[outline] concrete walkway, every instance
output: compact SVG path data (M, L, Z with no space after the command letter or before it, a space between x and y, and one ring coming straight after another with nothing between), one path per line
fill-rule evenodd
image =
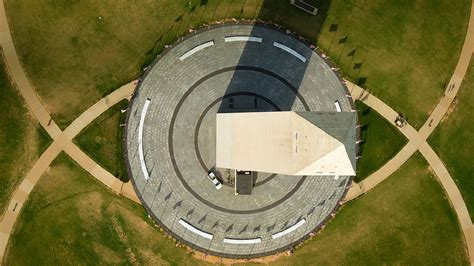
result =
M0 260L1 262L13 227L22 207L28 196L41 176L60 152L64 151L88 172L112 190L133 200L139 202L130 183L122 183L91 159L71 141L81 130L111 106L130 95L135 85L130 83L122 87L92 106L80 116L63 132L58 127L40 101L28 80L22 68L11 37L10 31L7 21L3 1L0 1L0 41L7 66L14 82L32 112L54 141L38 160L14 193L7 210L0 223ZM465 204L457 187L443 163L426 141L446 113L456 94L468 68L474 45L474 2L473 4L466 39L457 66L443 97L419 132L409 125L399 129L409 140L408 144L389 162L373 174L360 183L353 186L347 195L346 200L352 199L370 190L393 173L418 150L423 154L441 182L458 216L465 238L472 264L474 265L474 228ZM348 86L354 99L359 99L375 110L392 123L396 120L397 113L382 101L354 84L349 83Z
M399 169L418 149L425 158L441 183L458 217L465 239L469 255L471 261L471 265L474 265L474 228L466 205L459 190L442 161L428 144L427 139L434 129L434 124L438 125L452 102L459 87L455 89L451 87L450 96L446 96L442 99L433 112L428 120L419 132L409 125L407 125L402 128L398 128L409 140L406 146L394 157L378 170L359 183L353 184L346 195L345 201L351 200L369 191ZM363 98L353 97L362 101L370 107L378 112L394 125L395 118L391 109L382 102L373 96L365 92ZM362 89L354 85L354 91L357 92Z
M96 118L106 111L112 106L124 99L129 98L133 92L135 88L136 82L130 82L122 87L103 98L88 109L84 112L67 127L63 132L69 137L67 138L72 139L79 133Z
M25 201L39 179L49 167L51 163L61 151L65 152L82 167L99 181L116 193L124 196L140 204L140 202L130 182L124 183L105 170L87 155L71 141L75 136L91 122L112 106L122 100L129 98L134 88L134 81L121 87L92 106L74 121L65 131L53 136L53 142L41 156L16 190L0 223L0 262L1 262L11 233L15 222Z
M344 201L348 201L353 199L363 194L372 189L387 178L402 166L417 150L417 146L413 142L409 142L400 152L384 165L379 169L361 182L353 184L348 191L344 200Z
M13 43L4 7L3 1L0 1L0 45L2 48L6 64L16 86L25 100L32 113L38 120L43 127L53 139L57 137L61 134L61 130L51 118L50 114L43 106L28 80L20 62Z
M470 217L467 207L457 186L447 169L441 160L426 141L430 135L438 125L454 100L469 66L470 61L474 50L474 2L472 2L470 18L467 32L461 53L455 70L446 89L443 97L433 111L421 129L417 132L413 127L408 124L401 128L396 127L401 131L409 141L407 145L393 158L377 171L358 184L354 184L347 193L345 201L351 200L365 193L387 178L409 159L414 152L419 150L426 159L442 185L458 217L465 239L470 259L471 265L474 265L474 226ZM376 111L393 124L398 114L386 104L368 92L352 83L347 80L347 84L353 98L354 99L360 100Z
M41 156L23 180L11 199L7 209L0 223L0 263L1 261L8 242L9 237L12 231L13 227L23 205L26 201L30 193L41 176L49 167L51 163L61 151L60 142L54 142Z
M379 99L367 91L348 80L345 80L347 86L350 92L353 99L355 100L359 100L363 102L370 107L376 111L393 125L396 126L395 121L399 114L389 106ZM411 125L407 124L402 128L399 128L402 134L409 140L416 139L418 134L416 130Z
M82 114L63 132L59 128L41 102L33 88L29 82L21 65L12 40L4 6L4 2L0 0L0 44L3 50L3 55L10 74L15 85L25 100L30 110L54 141L52 146L58 148L63 149L69 156L80 164L85 169L100 181L117 193L121 193L124 184L113 176L91 159L76 146L72 141L76 135L102 113L115 104L122 100L130 97L135 87L134 81L125 85L108 95L92 106ZM127 195L134 201L139 202L137 196L127 190ZM40 176L44 171L38 172L39 169L47 169L45 168L32 167L36 175ZM0 244L0 260L1 262L2 250ZM31 189L37 182L30 183ZM41 157L37 162L42 162Z
M427 139L434 129L434 124L438 125L452 102L459 87L455 88L449 84L447 90L450 90L437 106L425 124L418 133L410 124L398 129L406 136L409 141L405 147L394 157L378 170L359 183L355 183L349 190L344 201L349 201L369 191L399 169L418 149L425 158L441 183L458 217L465 239L469 255L471 261L471 265L474 265L474 228L467 208L459 190L442 161L428 144ZM361 100L370 107L378 112L395 126L394 122L397 115L393 110L375 97L367 92L363 92L363 89L349 82L353 98ZM463 55L470 58L473 50L468 54ZM468 64L465 69L459 70L466 72Z

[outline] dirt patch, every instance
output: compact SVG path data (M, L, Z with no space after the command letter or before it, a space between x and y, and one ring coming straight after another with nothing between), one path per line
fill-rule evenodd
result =
M81 222L85 228L90 228L95 227L96 221L100 221L104 219L104 218L101 212L101 208L104 204L104 200L102 195L99 191L95 191L90 193L85 194L85 196L81 197L77 200L76 207L77 213L81 220Z
M204 253L192 250L191 248L188 248L188 251L193 253L193 257L200 260L215 264L233 265L237 264L250 263L248 262L256 263L269 264L278 260L283 257L287 257L291 254L287 252L280 253L273 255L259 258L251 259L230 259L218 257L217 256L207 255Z
M459 100L455 98L449 107L445 114L441 120L441 122L443 122L447 119L448 119L451 114L457 109L458 101Z
M129 225L133 225L134 230L136 230L142 238L143 242L153 241L151 240L146 240L157 235L153 233L159 228L154 228L145 220L128 209L116 204L110 204L108 211L119 214ZM215 264L220 264L229 265L247 263L251 262L256 263L270 264L283 257L290 256L287 252L255 259L227 259L202 253L194 250L186 246L186 252L193 254L193 257L203 261ZM155 265L164 263L163 262L160 255L151 250L141 247L139 249L140 255L147 263ZM164 235L164 237L171 240L171 236ZM181 246L178 242L175 247L179 247ZM169 246L174 244L170 241ZM123 238L119 235L121 239Z
M109 213L113 213L113 215L118 215L124 223L121 228L124 234L129 234L127 240L129 244L132 243L135 251L140 259L140 263L152 265L169 265L160 253L150 249L147 243L154 243L159 238L163 239L160 241L166 241L161 234L157 234L157 229L152 226L146 219L135 212L122 205L117 204L115 203L110 204L107 210ZM171 241L167 244L174 245ZM130 235L131 232L134 235Z
M120 215L121 218L128 224L134 225L133 226L133 228L137 229L137 232L140 232L144 234L148 234L151 229L151 227L143 218L139 216L135 213L127 208L127 207L122 205L123 203L116 201L112 201L107 208L107 212L112 216L113 215Z
M129 262L134 265L138 265L136 257L132 250L129 246L129 242L128 238L120 224L116 216L113 216L111 219L113 227L119 237L120 241L126 246L127 246L126 250L126 254Z
M112 250L103 245L100 244L96 242L93 242L92 245L93 248L95 253L100 254L101 258L102 258L107 261L107 263L116 265L122 263L124 263L123 262L118 254Z
M164 263L164 261L159 253L155 253L154 251L147 249L145 249L141 248L139 252L140 252L140 256L144 262L145 264L154 265L168 265L168 263Z

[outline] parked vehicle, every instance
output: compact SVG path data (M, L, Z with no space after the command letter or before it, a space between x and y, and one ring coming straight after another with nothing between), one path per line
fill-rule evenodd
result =
M218 190L222 188L222 184L217 178L216 174L212 170L208 173L208 177L214 185L217 190Z

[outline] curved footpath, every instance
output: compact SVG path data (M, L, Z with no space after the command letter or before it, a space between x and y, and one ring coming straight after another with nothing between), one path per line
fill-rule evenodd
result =
M115 192L139 203L139 201L130 183L124 183L117 179L89 157L72 142L73 138L92 121L109 108L123 99L129 98L133 92L135 84L132 82L121 87L92 106L76 119L65 131L61 131L48 112L41 103L36 93L29 82L18 58L10 33L9 26L7 20L3 1L0 1L0 44L3 50L4 58L10 74L15 85L25 100L30 110L54 141L40 157L22 181L10 200L8 207L2 217L0 224L0 261L1 263L12 230L23 205L26 201L30 193L41 176L49 167L51 163L61 151L64 151L83 168L105 185Z
M471 265L474 265L474 228L466 205L459 190L444 164L438 156L428 144L427 139L438 125L452 103L458 91L469 66L470 61L474 50L474 2L472 2L469 23L463 47L454 72L447 86L443 97L433 111L421 129L417 132L413 127L408 124L401 128L396 127L409 139L408 144L393 158L377 171L361 182L351 187L346 196L346 201L353 199L362 194L367 192L385 179L407 161L415 151L419 150L428 162L442 185L458 217L465 239L468 249ZM376 111L393 124L398 114L386 104L361 88L352 83L347 81L352 97L360 100Z
M53 139L57 137L61 134L61 130L54 121L52 121L49 112L44 107L40 101L28 80L17 55L10 32L9 26L7 20L3 1L0 1L0 44L3 50L4 56L6 60L6 64L16 86L19 90L33 114L48 133Z
M124 196L140 204L140 202L134 191L130 182L124 183L115 177L99 165L86 154L76 145L71 140L93 120L109 108L123 99L128 98L133 91L134 87L134 83L130 83L115 91L92 106L79 117L64 131L60 133L57 137L53 137L53 142L41 156L23 180L11 199L7 209L0 223L0 262L1 262L11 233L15 222L20 213L21 208L26 201L29 194L41 176L61 151L65 152L84 169L97 179L116 193Z
M139 203L130 182L125 184L118 180L90 158L72 142L73 138L84 128L107 109L121 100L129 97L135 88L133 83L126 84L92 106L77 118L66 130L62 131L52 119L49 113L43 106L28 80L22 68L13 43L4 7L4 3L0 0L0 44L3 49L6 64L13 81L25 100L31 111L52 138L53 142L41 156L23 180L13 195L7 209L0 222L0 262L1 262L13 227L22 207L28 196L41 176L60 152L64 151L82 167L101 182L115 192L123 195ZM436 174L447 194L449 199L455 210L460 222L468 248L471 265L474 265L474 228L466 206L456 185L443 163L426 141L443 117L454 99L465 75L474 49L474 3L471 3L471 12L467 34L458 63L444 96L438 104L422 128L418 132L409 124L399 129L409 140L408 144L391 160L377 171L361 182L352 186L345 199L347 201L365 193L387 178L409 159L413 153L419 150ZM379 99L354 84L348 82L348 86L354 99L359 99L378 112L393 124L397 115L395 111Z

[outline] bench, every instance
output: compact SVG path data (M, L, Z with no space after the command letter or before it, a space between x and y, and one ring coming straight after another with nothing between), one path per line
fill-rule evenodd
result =
M262 38L258 37L248 36L229 36L224 38L225 42L234 42L238 41L242 42L255 42L262 43Z
M291 48L287 46L277 42L274 42L273 45L278 48L279 48L288 53L294 56L304 63L308 60L302 55L297 52Z
M318 11L318 9L310 4L307 3L302 0L290 0L290 3L300 9L311 14L316 15L317 15Z
M182 61L191 56L197 52L206 48L214 45L214 41L212 40L207 42L206 42L199 45L191 49L186 52L181 56L180 55L180 60Z
M252 244L261 243L261 238L247 239L240 239L224 238L224 243L233 244Z
M301 219L300 221L284 230L279 232L272 235L272 239L275 239L281 237L294 231L299 227L305 223L306 223L306 221L305 219Z
M205 238L208 239L212 240L213 239L213 235L206 232L202 231L199 229L193 226L184 220L182 219L181 218L178 222L185 228L188 230Z
M151 99L147 98L141 113L139 125L138 141L139 147L139 156L141 167L144 177L146 180L150 179L149 172L148 172L144 156L143 145L143 133L144 123L148 108L150 103L151 103Z

